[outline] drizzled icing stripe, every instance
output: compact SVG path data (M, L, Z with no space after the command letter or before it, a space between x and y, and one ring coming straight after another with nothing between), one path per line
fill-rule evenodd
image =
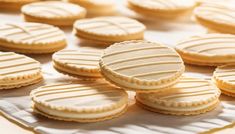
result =
M215 87L208 81L195 78L192 78L182 77L178 84L175 85L165 92L160 92L157 94L153 94L153 96L151 96L160 100L164 100L169 101L174 99L177 103L177 99L179 99L179 101L183 101L181 99L188 99L188 101L192 101L189 99L192 97L208 96L204 99L207 99L217 95L218 93L219 95L219 90ZM183 100L185 101L187 100Z
M72 65L87 66L98 66L99 60L101 56L101 51L90 51L87 49L83 49L86 51L80 50L75 51L73 50L63 50L58 52L54 54L53 59L58 62L62 62L68 64L68 65Z
M116 98L120 98L121 99L124 94L123 90L118 90L114 87L105 82L101 82L89 83L86 82L82 84L69 83L71 84L62 83L60 84L55 84L41 87L41 88L34 90L31 94L36 100L50 103L54 103L57 101L67 102L71 101L71 104L78 105L78 104L82 104L84 103L84 98L82 97L89 97L89 100L103 101L109 99ZM77 100L76 104L73 103L75 98ZM88 101L86 100L85 100L86 103Z
M178 57L178 55L170 54L157 54L155 55L150 55L138 57L134 57L121 60L114 61L106 64L107 65L112 65L121 63L131 61L143 59L153 58L160 57L158 58L163 57Z
M69 8L63 8L67 6L61 7L57 5L55 5L56 3L55 4L51 3L47 4L49 3L42 4L44 3L37 4L36 2L36 4L32 4L28 5L28 7L34 9L32 10L37 10L37 8L39 9L40 7L40 10L36 11L38 12L32 12L35 13L41 13L41 11L44 11L55 14L56 15L64 15L65 12L66 13L69 15L73 15L73 12L70 11ZM59 11L63 11L64 12L57 12ZM42 7L44 9L41 9ZM62 14L60 13L64 13Z
M167 47L163 46L152 46L148 47L142 47L136 48L125 50L115 52L108 54L106 54L102 57L104 58L108 58L106 57L113 56L118 54L122 54L132 52L141 51L151 49L149 50L154 49L167 49Z
M190 50L195 47L200 47L192 51L199 53L202 53L211 51L223 49L227 49L229 50L234 49L235 51L235 46L232 45L235 43L235 36L226 34L209 34L207 35L206 35L198 37L193 37L184 41L181 42L177 44L176 48L181 49Z
M159 62L145 63L139 64L127 66L116 68L112 70L117 71L122 71L128 69L140 67L142 67L154 65L170 64L182 64L182 62L180 61L161 61L163 62Z
M85 30L83 31L90 30L95 31L102 28L102 29L106 28L110 28L110 30L114 30L117 29L121 30L126 34L132 34L131 29L137 28L141 28L142 30L143 25L138 22L127 18L122 18L121 16L118 20L118 18L113 18L116 20L111 20L113 19L108 17L104 17L102 18L98 18L86 20L77 21L75 24L75 27L78 29ZM90 25L90 24L94 24L95 25Z
M8 29L6 29L0 30L1 34L0 33L0 38L1 38L14 41L14 40L21 41L24 43L30 42L30 43L42 41L46 40L51 41L55 40L57 41L58 39L61 40L65 38L64 33L57 28L55 27L44 24L38 24L32 25L32 23L20 23L22 24L14 23L11 24L6 24L1 26L4 27L8 27ZM10 29L9 27L10 25Z
M22 73L25 73L31 71L36 71L40 70L39 65L39 63L35 61L34 60L17 54L11 53L0 53L0 57L2 57L4 58L0 60L1 65L0 66L0 76L15 75Z

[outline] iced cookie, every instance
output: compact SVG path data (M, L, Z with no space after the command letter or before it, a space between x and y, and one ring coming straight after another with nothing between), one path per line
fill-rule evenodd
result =
M108 15L112 15L116 13L116 8L115 4L113 0L67 0L67 1L72 3L77 4L87 9L88 15L89 16L97 16Z
M25 21L32 22L46 23L48 24L60 26L72 26L73 24L76 20L84 18L86 14L86 10L83 8L77 5L69 3L58 1L47 1L43 2L39 2L28 4L24 6L23 6L21 10L24 17Z
M29 3L34 2L41 1L39 0L0 0L0 10L3 10L7 11L11 10L12 11L16 11L20 10L22 6Z
M33 59L23 55L18 54L11 52L0 52L0 89L5 89L18 88L24 86L30 85L41 81L42 80L42 76L39 62Z
M137 103L140 106L146 109L151 111L165 114L178 115L194 115L204 113L212 110L216 107L219 102L220 90L216 88L213 84L206 80L202 79L195 78L183 77L177 84L163 92L153 93L137 93L136 97Z
M213 74L213 80L217 86L217 87L221 89L223 94L225 94L229 96L235 97L235 65L231 65L233 64L229 65L225 65L217 67Z
M186 63L191 64L209 66L216 66L231 63L235 63L235 37L234 35L224 34L203 34L205 35L195 36L191 37L180 42L175 46L176 51L178 52Z
M35 112L43 115L49 118L60 120L68 121L87 122L95 122L102 121L114 118L119 116L125 112L127 108L128 104L128 97L126 92L121 89L112 86L107 83L102 81L102 82L73 83L61 83L46 85L32 91L30 95L33 103L33 107Z
M235 34L235 6L233 6L233 4L215 3L209 2L211 3L206 3L201 5L194 10L194 15L197 21L198 22L202 25L210 29L220 32L224 33L228 33Z
M143 39L144 38L144 34L145 26L141 23L133 19L128 18L124 17L96 17L98 18L93 18L80 20L76 21L74 25L74 32L76 36L82 39L89 40L96 42L106 42L107 44L111 44L115 42L119 42L127 40Z
M102 52L103 52L102 49L91 49L85 48L87 49L69 50L62 50L58 52L54 53L53 58L53 64L54 68L60 72L77 77L81 76L90 77L101 77L101 75L99 69L99 62Z
M58 28L50 25L37 23L7 23L5 24L1 24L0 27L0 50L11 51L13 51L23 53L31 53L35 54L46 53L51 53L59 50L64 48L66 45L66 38L64 32Z
M195 5L195 2L192 0L143 0L128 0L128 6L129 8L137 13L147 17L152 17L171 18L175 18L179 17L192 10Z
M125 89L138 91L141 92L147 92L158 91L161 89L169 87L175 84L179 79L181 75L184 71L184 64L182 60L178 54L172 49L168 47L158 43L149 42L145 41L138 40L134 41L127 41L119 43L116 43L105 49L100 61L100 67L102 75L109 81L114 84L119 86Z

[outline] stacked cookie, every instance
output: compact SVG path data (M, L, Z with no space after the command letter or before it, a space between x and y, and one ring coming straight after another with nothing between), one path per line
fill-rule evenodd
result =
M159 0L144 0L146 1L138 0L128 0L128 8L140 15L149 18L147 17L166 19L175 19L183 16L192 10L196 4L194 0L163 0L165 1Z
M210 2L208 3L204 3L202 4L194 10L194 15L196 19L200 24L213 31L224 33L226 33L235 34L235 21L234 14L235 16L234 4L228 4L230 3L225 4L220 2Z
M235 35L227 34L215 33L213 34L206 34L198 36L191 37L187 39L183 40L177 44L175 48L176 50L181 56L186 63L189 64L200 66L218 66L214 72L213 78L212 79L215 84L221 89L223 93L230 96L234 96L235 91L233 89L233 81L235 78L235 71L233 70L235 62Z

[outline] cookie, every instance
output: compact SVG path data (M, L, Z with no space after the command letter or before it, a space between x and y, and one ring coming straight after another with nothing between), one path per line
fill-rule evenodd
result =
M17 88L29 85L40 82L42 80L42 76L39 62L33 59L23 55L18 54L11 52L0 52L0 89L8 89Z
M24 20L28 22L34 22L45 23L58 26L72 26L73 24L76 20L84 18L86 15L86 11L84 8L74 4L58 1L47 1L43 2L38 2L25 5L22 7L21 11L24 17Z
M72 3L77 4L85 8L86 8L88 15L89 16L99 16L110 15L114 15L116 12L116 8L115 4L113 0L67 0L67 1Z
M234 6L231 5L233 4L226 4L219 2L221 3L215 3L209 2L211 3L206 3L201 5L194 10L194 15L196 19L199 23L207 28L223 33L226 33L235 34L235 13Z
M128 0L128 8L132 10L141 15L148 17L152 17L169 18L175 18L179 17L192 10L195 5L195 2L192 0L144 0L146 1L138 0Z
M165 114L178 115L192 115L201 114L212 110L216 107L219 102L220 90L216 87L209 81L203 79L186 77L182 77L182 79L177 84L172 87L161 92L153 93L138 93L136 94L136 98L137 104L146 109L151 111Z
M235 65L231 64L230 65L226 65L220 66L217 67L213 74L213 80L217 86L217 87L221 89L222 93L227 95L230 96L235 97L235 89L234 91L235 87Z
M126 92L119 88L112 86L107 83L103 81L99 81L95 82L67 83L62 83L52 84L40 87L37 89L33 90L30 94L33 103L33 107L34 111L45 116L49 118L60 120L68 121L87 122L93 122L102 121L114 118L119 116L125 112L127 108L128 104L128 97Z
M104 50L104 53L100 61L100 67L102 75L110 82L123 88L128 90L132 90L140 92L155 92L161 89L169 87L175 84L179 79L181 75L184 71L184 64L182 60L175 50L161 44L157 43L139 40L134 40L132 41L127 41L119 43L112 45Z
M127 40L143 39L144 38L144 34L145 26L136 20L124 17L97 17L95 18L85 19L76 21L74 25L74 32L76 36L82 39L95 41L100 42L106 42L107 44L111 44L115 42L119 42Z
M53 60L53 64L54 68L60 72L77 77L81 76L98 78L102 76L101 75L99 69L99 61L103 51L102 52L102 49L85 48L87 49L71 50L62 50L58 52L54 53L52 58Z
M35 54L46 53L50 53L63 49L66 45L66 38L64 32L58 28L50 25L37 23L6 23L0 25L0 50L9 51L13 51L21 53L30 53Z
M216 66L231 63L235 63L235 37L234 35L226 34L203 34L205 35L195 36L191 37L180 42L175 46L176 51L180 54L184 61L185 62L189 64L207 66Z
M9 11L16 11L20 10L22 6L29 3L34 2L41 1L39 0L0 0L0 10Z

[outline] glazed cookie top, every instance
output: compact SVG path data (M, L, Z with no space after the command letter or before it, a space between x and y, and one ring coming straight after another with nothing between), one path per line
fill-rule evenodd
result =
M195 36L191 37L180 42L175 46L176 50L187 54L203 56L212 57L221 56L234 55L235 57L235 37L234 35L226 34L204 34L206 35Z
M150 82L160 82L158 81L174 78L180 74L184 71L184 65L182 60L178 54L172 49L166 46L162 45L158 43L154 43L140 40L132 41L127 41L119 43L116 43L105 49L102 57L100 61L100 66L114 76L118 76L124 79L130 80L135 80L145 82L145 81Z
M229 65L227 65L219 66L217 67L213 74L213 78L220 81L228 83L232 85L235 85L235 65L233 64Z
M63 31L56 27L50 25L38 23L28 23L24 22L26 23L8 23L0 25L0 40L3 40L9 42L22 44L27 45L31 45L38 44L42 45L44 44L60 42L62 41L66 41L65 35Z
M36 17L47 18L59 19L64 18L72 18L78 16L85 16L86 12L86 11L84 8L74 4L58 1L47 1L43 2L39 2L28 4L22 7L22 10L21 8L22 13L28 15Z
M62 64L66 64L64 65L69 66L73 68L79 68L85 70L89 70L95 72L99 72L99 61L103 51L101 50L103 49L97 49L89 48L91 49L85 48L81 48L83 49L75 50L62 50L58 52L56 52L53 56L53 61Z
M69 83L61 83L46 85L32 91L30 95L34 103L40 104L44 106L47 106L53 109L62 110L67 110L71 112L73 111L78 112L99 112L112 110L113 108L117 108L121 106L126 105L128 100L127 93L123 90L113 86L109 85L107 82L103 81L95 81L97 82L91 81L93 82Z
M0 78L1 82L4 82L6 80L13 80L14 78L17 80L20 78L29 78L38 74L41 73L40 63L37 61L31 58L24 55L17 54L12 52L0 52Z
M142 93L138 93L137 97L142 100L146 100L154 102L161 104L164 104L168 106L193 106L204 104L206 104L218 98L220 94L220 90L216 87L209 81L203 79L186 77L185 76L181 78L181 79L177 84L172 87L161 92L155 93L146 94Z
M219 24L225 24L235 26L235 12L233 4L225 4L221 2L219 3L214 2L216 3L209 2L211 3L206 3L201 5L194 10L194 13L196 17L198 17L215 22L217 22Z
M145 30L145 26L141 23L133 19L132 19L125 17L97 17L95 18L79 20L75 22L74 27L75 29L81 31L91 34L99 35L104 36L120 36L129 35L137 33L142 32Z
M195 6L195 2L192 0L144 0L146 1L138 0L128 0L130 3L135 5L141 7L152 10L184 10L188 8L193 8Z

